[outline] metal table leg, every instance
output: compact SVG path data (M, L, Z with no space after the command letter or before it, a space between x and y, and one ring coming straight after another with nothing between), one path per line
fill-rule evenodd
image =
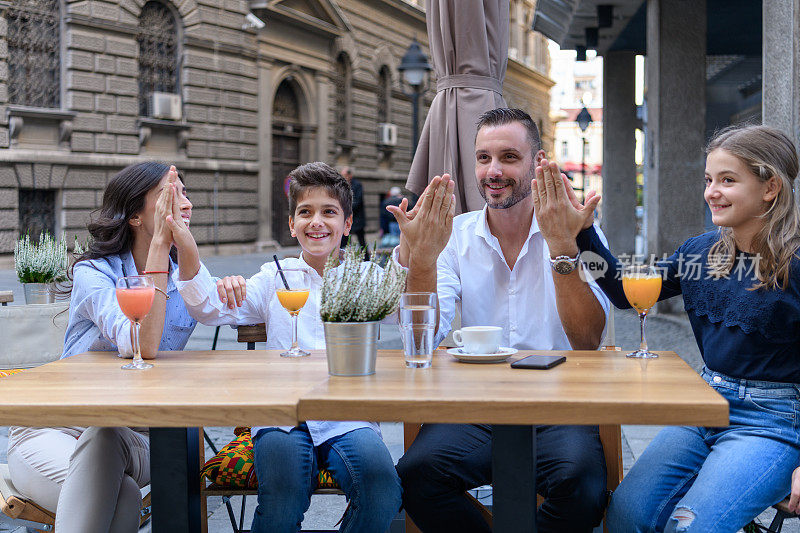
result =
M492 434L493 531L505 533L536 533L536 514L537 508L536 485L536 434L533 426L492 425Z
M200 507L199 436L197 428L150 428L150 435L152 513L152 533L199 533L201 524Z

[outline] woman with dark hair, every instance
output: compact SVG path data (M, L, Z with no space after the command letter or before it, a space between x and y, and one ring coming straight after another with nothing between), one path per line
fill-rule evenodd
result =
M112 351L126 357L132 357L131 326L116 301L115 284L119 277L148 274L154 279L156 294L150 313L141 321L140 338L142 358L153 359L159 350L182 350L197 323L189 315L170 275L178 269L171 255L172 244L181 247L172 234L187 234L192 207L176 168L152 161L128 166L109 181L98 216L87 226L92 239L86 253L82 254L72 268L69 319L62 358L89 351ZM102 428L92 427L28 428L14 427L9 431L8 462L13 483L23 495L56 515L56 529L59 533L134 532L138 530L141 501L140 489L150 482L149 442L146 428Z

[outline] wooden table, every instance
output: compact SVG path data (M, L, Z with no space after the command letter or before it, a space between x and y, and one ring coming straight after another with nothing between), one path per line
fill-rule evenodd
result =
M109 352L90 352L35 368L3 379L0 383L0 425L57 426L150 426L152 515L153 532L188 533L200 530L199 426L272 425L297 425L297 406L300 396L328 377L326 361L320 358L314 361L279 358L278 352L250 351L161 352L153 368L145 371L121 370L123 360Z
M494 424L493 467L495 528L498 532L535 530L535 439L530 424L681 424L723 426L728 424L728 403L672 352L660 352L661 357L645 365L618 352L536 352L567 355L567 362L547 371L511 369L508 364L472 365L458 363L442 351L435 354L432 369L405 369L401 350L380 351L376 375L364 377L328 377L324 353L318 350L306 359L280 359L277 351L244 351L162 352L153 370L120 371L121 360L107 353L86 353L5 378L0 385L0 425L68 425L151 426L153 532L194 532L199 527L198 436L191 426L290 425L308 419L483 423ZM531 353L522 351L515 359Z
M401 350L381 353L376 375L356 379L331 377L300 398L298 419L399 421L406 422L480 423L493 425L492 461L494 530L504 532L535 532L536 496L535 434L532 424L643 424L724 426L728 424L728 404L673 352L659 352L659 359L643 361L628 359L621 352L609 351L535 352L547 355L566 355L567 362L546 371L511 369L508 364L472 365L459 363L443 351L436 351L432 368L424 372L405 369ZM511 358L515 360L534 352L526 351Z

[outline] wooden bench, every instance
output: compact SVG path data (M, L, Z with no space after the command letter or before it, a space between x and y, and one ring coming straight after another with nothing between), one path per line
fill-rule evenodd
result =
M37 531L53 531L55 520L55 515L22 496L12 483L7 464L0 464L0 510L7 518L0 518L0 522L13 527L25 527Z
M47 532L54 531L55 514L47 510L22 496L13 484L7 464L0 464L0 511L6 516L0 517L0 523L15 527L24 527L34 531ZM140 523L140 527L149 520L151 513L151 496L148 489L147 493L143 496Z
M7 290L2 290L4 291L0 291L0 305L5 306L9 303L14 301L13 291Z

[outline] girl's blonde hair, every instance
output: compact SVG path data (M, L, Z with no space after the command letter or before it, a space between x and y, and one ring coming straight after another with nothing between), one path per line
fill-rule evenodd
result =
M750 289L767 288L771 289L786 288L789 282L791 263L800 245L800 212L794 198L793 183L798 174L798 158L794 144L786 135L777 129L760 125L727 128L717 133L706 148L706 155L718 149L722 149L741 159L762 183L774 177L781 182L780 191L766 212L760 217L764 219L764 225L753 238L750 251L759 257L756 274L759 282ZM709 265L712 275L719 277L729 275L734 265L736 246L731 228L719 228L719 239L709 251Z

